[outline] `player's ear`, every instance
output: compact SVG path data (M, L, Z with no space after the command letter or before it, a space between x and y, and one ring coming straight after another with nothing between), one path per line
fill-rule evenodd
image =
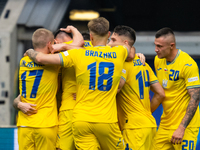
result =
M110 37L111 33L109 30L108 35L108 39Z
M170 48L173 49L175 45L175 43L170 43Z
M48 49L51 51L52 50L52 46L53 42L49 41L47 44Z
M124 40L124 42L127 46L129 44L128 40Z
M93 41L93 36L90 32L90 41Z

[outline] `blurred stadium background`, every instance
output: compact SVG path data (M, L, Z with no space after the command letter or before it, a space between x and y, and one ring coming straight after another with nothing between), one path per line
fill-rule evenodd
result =
M200 8L199 10L200 1L196 0L188 1L184 0L180 1L168 0L169 1L145 0L136 1L132 0L52 0L0 0L0 149L9 150L18 149L17 142L16 116L17 112L12 106L13 99L18 95L18 64L25 50L32 47L31 42L32 33L38 28L43 27L55 32L58 28L73 25L81 31L86 31L87 29L88 16L84 19L86 13L93 13L92 16L101 16L107 18L110 22L110 31L112 31L116 25L126 25L131 27L136 30L136 34L137 38L135 43L136 51L143 53L146 57L148 62L153 69L153 61L155 56L154 47L154 35L157 30L163 27L171 27L175 32L178 47L192 56L200 68ZM162 106L160 106L153 115L154 115L159 126L160 117L162 112ZM81 18L77 19L72 16L81 13L77 16L85 14ZM200 149L199 136L197 147L197 149Z

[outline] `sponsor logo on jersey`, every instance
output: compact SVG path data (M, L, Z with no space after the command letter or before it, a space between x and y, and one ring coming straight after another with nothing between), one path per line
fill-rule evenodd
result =
M193 78L188 78L188 82L198 81L198 77L191 77Z

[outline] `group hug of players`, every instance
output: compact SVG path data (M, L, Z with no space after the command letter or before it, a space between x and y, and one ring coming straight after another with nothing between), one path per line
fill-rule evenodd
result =
M174 32L169 28L162 28L156 32L154 41L155 47L155 58L154 63L156 76L149 65L144 62L144 56L141 54L136 54L134 44L136 40L135 32L131 27L120 25L115 28L112 34L109 31L109 21L102 17L92 20L88 22L89 36L89 40L84 40L82 35L74 26L68 26L64 29L60 29L54 36L52 32L43 28L37 29L32 36L33 49L27 50L24 57L20 60L19 79L19 86L20 94L14 101L14 107L19 109L17 122L19 150L52 150L56 149L65 150L122 150L195 150L200 125L199 110L199 95L200 91L199 70L195 61L186 53L181 50L176 48L176 42ZM152 114L161 103L163 107L163 112L160 123L158 130L156 121ZM58 116L57 109L56 94L60 85L60 79L57 77L61 78L62 99ZM150 101L149 95L150 89L154 94Z

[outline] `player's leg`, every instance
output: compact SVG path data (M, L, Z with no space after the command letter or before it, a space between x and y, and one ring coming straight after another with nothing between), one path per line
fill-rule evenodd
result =
M124 150L124 141L120 130L119 129L118 123L93 123L94 129L93 128L94 133L96 136L99 142L102 149L105 150Z
M75 143L76 149L79 150L99 150L101 149L98 141L97 140L97 139L93 132L91 124L87 122L74 122L72 125L73 135Z
M134 150L145 150L150 149L152 141L153 141L153 138L156 132L156 128L138 128L134 129L127 129L123 130L123 136L125 143L127 149Z
M178 144L174 145L173 145L175 149L176 150L196 150L197 141L197 137L199 132L199 128L186 128L182 142L183 143L176 145ZM175 131L174 129L173 133Z
M35 146L37 150L55 150L56 148L57 131L58 127L56 126L52 127L44 128L36 128L34 133L35 139Z
M170 130L167 130L159 127L159 128L154 137L151 148L149 149L152 150L174 150L173 145L172 147L170 136Z
M58 136L58 141L57 139L56 147L61 149L64 150L75 150L75 146L72 132L72 114L73 110L64 110L66 111L61 111L59 114L59 119Z
M34 138L33 134L34 128L20 127L18 127L18 138L19 150L34 150Z

